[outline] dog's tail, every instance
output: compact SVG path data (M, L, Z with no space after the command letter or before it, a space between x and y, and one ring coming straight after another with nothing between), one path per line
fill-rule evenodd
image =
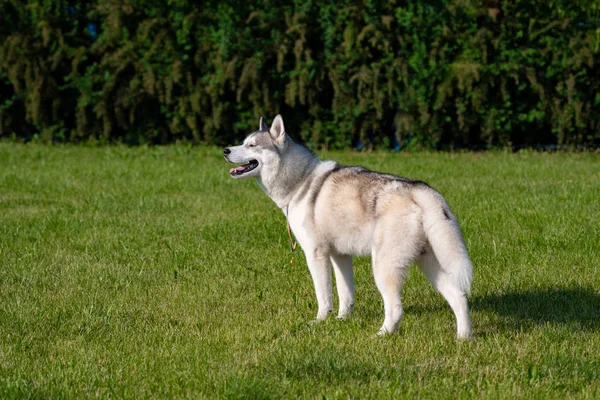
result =
M464 293L470 293L473 271L472 265L457 219L442 196L430 188L414 192L414 199L423 211L423 228L428 241L443 271L449 275L458 289Z

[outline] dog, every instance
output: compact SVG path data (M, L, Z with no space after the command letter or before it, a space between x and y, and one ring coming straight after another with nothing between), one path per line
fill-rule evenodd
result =
M373 272L377 288L383 298L385 317L378 335L390 334L396 331L404 313L401 300L401 289L410 265L416 263L449 304L455 314L457 326L457 338L471 339L472 330L467 298L472 280L472 264L456 217L441 194L425 183L388 174L374 172L359 166L342 166L332 161L319 161L311 151L288 136L281 115L277 115L269 128L260 117L259 129L247 136L242 145L224 148L224 157L228 162L241 165L230 169L229 173L234 179L255 178L262 189L284 213L291 229L304 252L314 285L318 306L317 321L323 320L333 311L331 265L334 270L339 301L339 320L350 316L354 303L352 255L371 255Z

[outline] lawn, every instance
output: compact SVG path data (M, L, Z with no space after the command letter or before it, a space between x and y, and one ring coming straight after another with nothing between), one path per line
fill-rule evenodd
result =
M311 278L300 250L291 262L284 216L253 181L233 181L218 148L176 146L147 148L51 146L0 144L0 398L71 398L104 397L141 398L473 398L600 398L600 154L494 153L327 153L320 156L426 181L443 193L458 217L475 267L471 299L474 339L469 342L456 341L454 315L417 269L412 269L403 292L405 316L396 335L380 338L375 335L383 320L383 305L372 278L369 258L355 259L356 305L352 319L342 322L332 318L320 324L309 324L317 312Z

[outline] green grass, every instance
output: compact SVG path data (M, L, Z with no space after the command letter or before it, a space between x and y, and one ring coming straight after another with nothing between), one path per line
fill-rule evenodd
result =
M374 336L383 319L383 305L372 278L369 258L355 259L356 307L351 320L308 324L317 314L312 284L301 250L291 265L284 216L254 182L231 180L219 149L175 147L159 148L99 148L0 144L0 398L98 397L277 398L313 397L342 398L482 398L600 398L600 154L450 154L328 153L324 157L427 181L443 193L460 219L475 268L471 303L474 337L470 342L456 341L454 318L449 307L416 269L412 269L404 290L405 316L397 335L384 338Z

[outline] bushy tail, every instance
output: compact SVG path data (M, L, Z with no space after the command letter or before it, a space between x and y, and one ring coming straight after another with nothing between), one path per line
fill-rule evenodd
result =
M457 287L464 293L470 293L473 269L456 216L452 213L447 203L440 194L431 189L428 189L414 193L415 202L423 209L423 227L430 245L443 271L449 275Z

